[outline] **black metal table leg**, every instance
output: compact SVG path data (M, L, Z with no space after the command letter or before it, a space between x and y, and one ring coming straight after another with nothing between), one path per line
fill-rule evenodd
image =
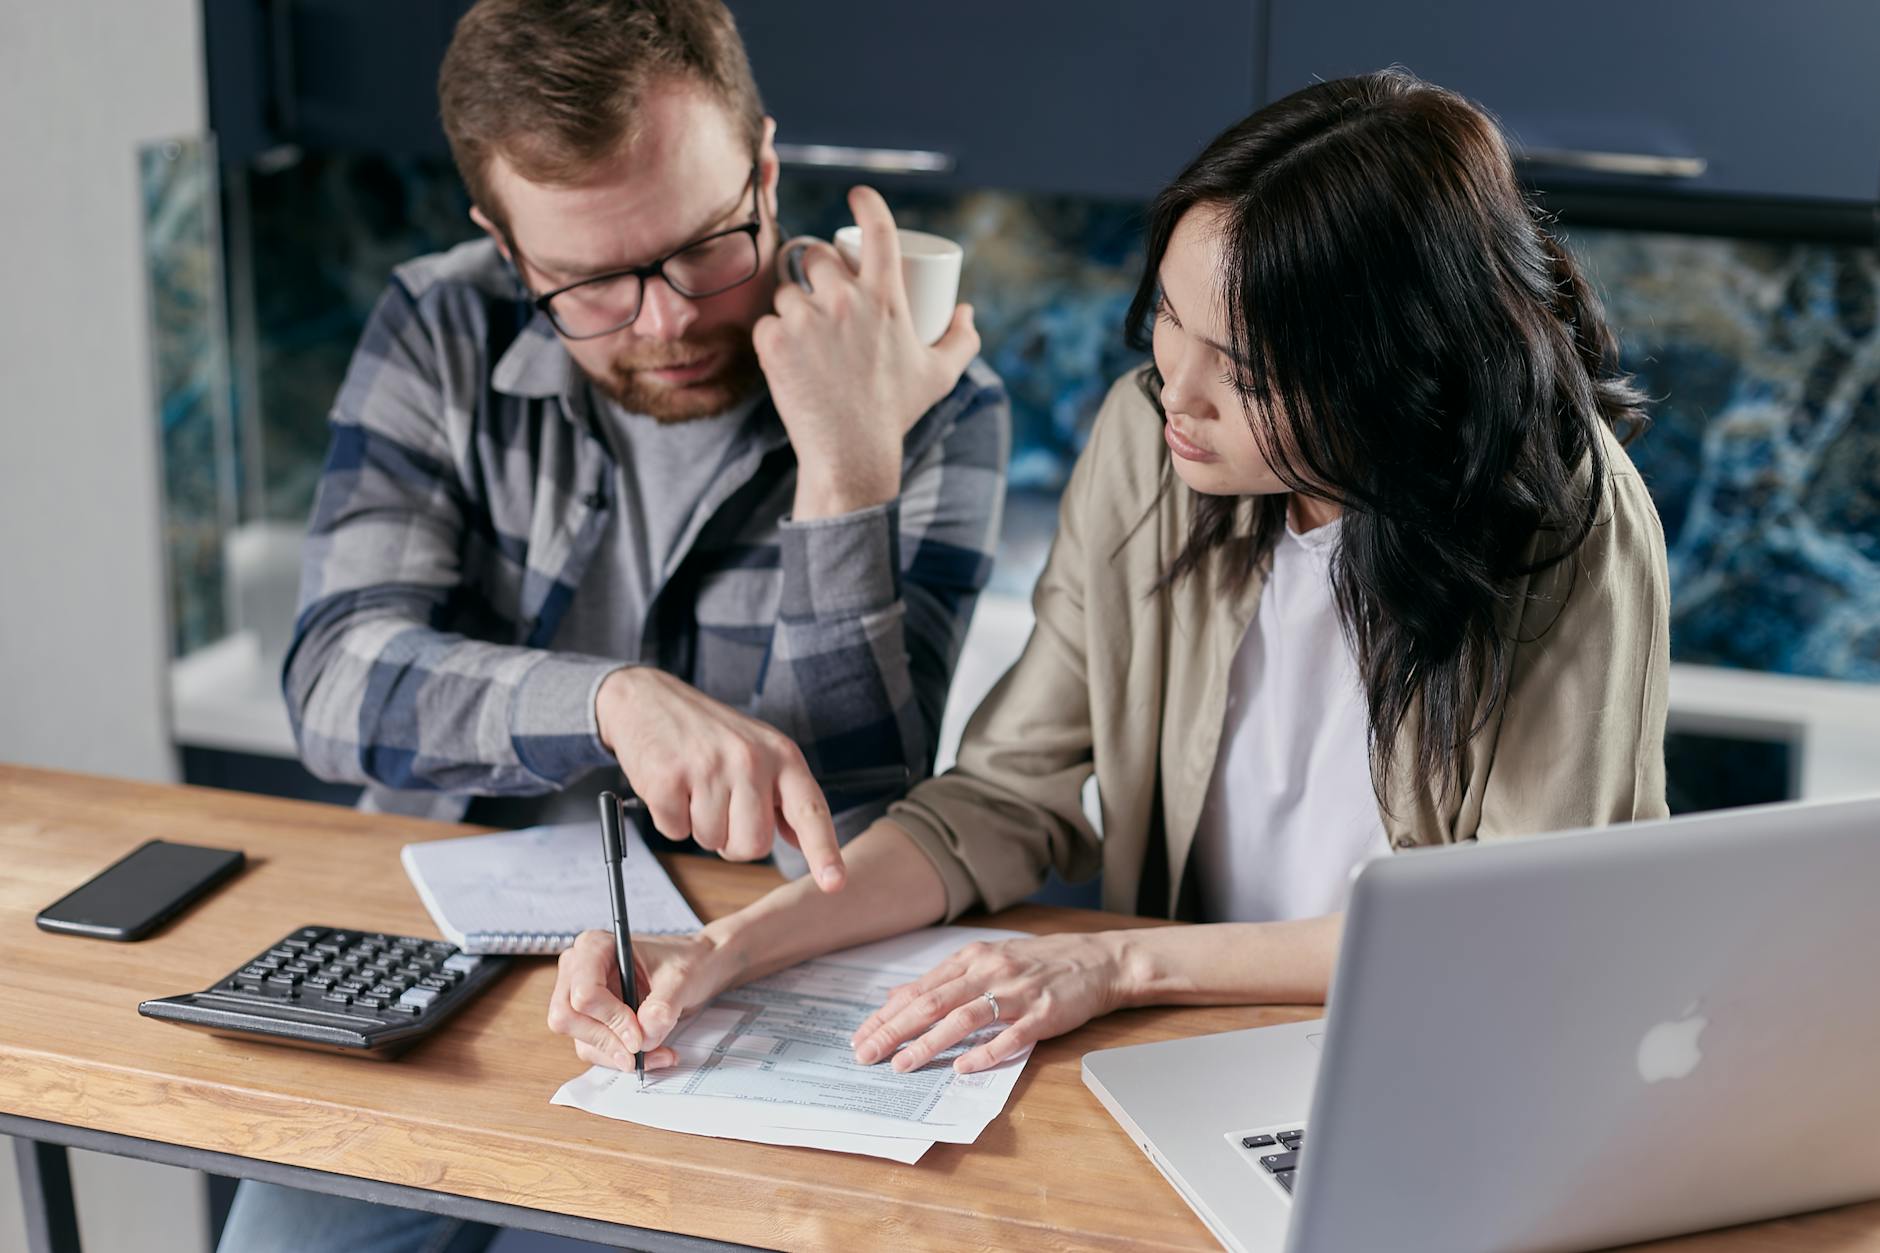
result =
M26 1228L26 1247L29 1253L81 1253L67 1149L63 1146L24 1138L14 1138L13 1144Z
M209 1233L208 1250L217 1249L227 1221L239 1180L219 1174L210 1173L205 1175L209 1202Z

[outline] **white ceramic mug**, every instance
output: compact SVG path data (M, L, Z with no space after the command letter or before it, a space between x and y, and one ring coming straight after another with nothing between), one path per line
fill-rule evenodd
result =
M914 332L922 343L932 345L946 333L956 307L963 256L962 245L943 237L921 231L898 229L903 279ZM836 249L851 268L859 272L861 261L861 227L852 225L838 229L833 237Z

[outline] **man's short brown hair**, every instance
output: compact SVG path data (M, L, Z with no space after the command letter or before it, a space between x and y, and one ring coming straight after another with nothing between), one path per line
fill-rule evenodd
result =
M439 75L441 117L459 172L474 202L497 223L503 220L487 180L490 157L500 153L520 174L534 182L565 183L581 176L633 138L637 107L650 84L671 78L690 79L720 99L755 151L762 138L763 109L742 41L722 0L479 0L458 23Z

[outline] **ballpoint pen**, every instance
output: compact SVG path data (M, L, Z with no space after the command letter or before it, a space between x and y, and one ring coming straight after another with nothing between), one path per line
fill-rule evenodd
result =
M643 802L635 795L623 799L612 791L603 791L599 797L601 827L618 967L624 1003L637 1017L641 1001L634 967L628 908L623 877L624 863L623 824L627 811L644 812ZM839 772L819 777L818 782L825 793L885 791L906 786L910 774L904 766L896 765ZM634 1052L635 1071L640 1088L645 1088L644 1049Z
M640 1001L632 953L627 901L622 878L623 846L621 831L623 806L619 797L611 791L603 791L599 798L601 825L617 960L624 1003L637 1017ZM637 1049L634 1054L634 1066L640 1088L644 1087L644 1049Z

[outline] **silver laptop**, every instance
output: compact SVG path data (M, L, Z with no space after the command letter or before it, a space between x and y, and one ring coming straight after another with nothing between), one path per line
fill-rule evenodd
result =
M1082 1061L1085 1082L1226 1247L1251 1253L1351 1253L1363 1250L1586 1250L1880 1196L1880 799L1749 808L1586 832L1403 854L1372 862L1356 877L1327 1019L1090 1053Z

